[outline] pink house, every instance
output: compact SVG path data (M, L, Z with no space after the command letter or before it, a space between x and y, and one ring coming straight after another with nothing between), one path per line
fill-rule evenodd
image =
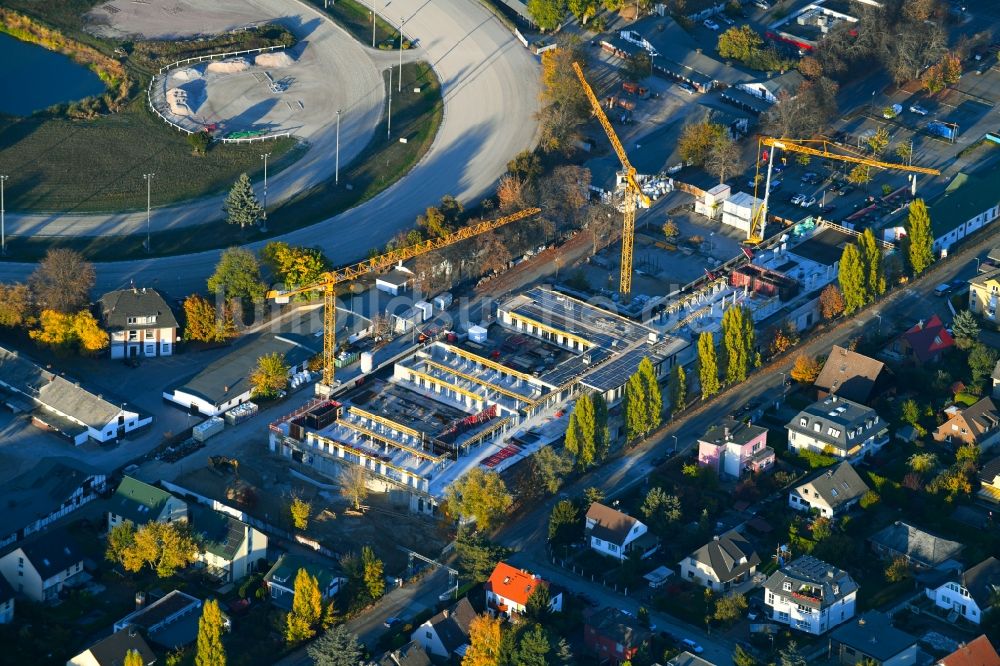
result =
M740 478L748 471L756 473L770 468L775 462L775 451L766 445L767 429L753 424L726 417L717 424L711 427L699 441L698 459L699 465L711 468L716 474L723 477Z

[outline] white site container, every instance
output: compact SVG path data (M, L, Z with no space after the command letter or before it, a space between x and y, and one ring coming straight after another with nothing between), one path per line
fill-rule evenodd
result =
M374 364L372 352L365 351L361 353L360 360L360 369L363 374L371 373Z
M473 325L468 331L470 341L477 343L485 343L487 339L487 329L477 325Z
M415 308L422 313L422 317L419 321L426 321L430 319L433 315L433 308L432 304L426 301L419 301L414 304Z
M192 432L192 438L197 441L204 442L211 437L224 430L225 426L225 421L220 417L215 416L193 427Z
M434 306L441 310L445 310L451 306L453 302L453 298L451 292L445 292L440 294L433 299Z

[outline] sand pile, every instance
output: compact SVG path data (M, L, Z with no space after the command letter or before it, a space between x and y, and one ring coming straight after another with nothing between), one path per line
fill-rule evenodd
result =
M201 78L201 74L196 70L189 68L185 68L174 71L172 74L176 80L185 82L195 80Z
M237 73L249 70L251 65L245 58L234 58L208 64L206 68L206 72L219 73Z
M166 95L166 100L171 111L174 115L181 116L190 116L192 112L187 103L187 92L178 88L172 88L167 90Z
M274 52L272 53L263 53L256 56L255 60L255 64L260 67L277 68L290 66L294 64L294 59L285 52Z

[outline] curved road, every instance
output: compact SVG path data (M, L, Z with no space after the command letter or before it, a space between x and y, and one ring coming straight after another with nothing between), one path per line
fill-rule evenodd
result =
M433 146L408 175L374 198L349 211L322 222L280 237L290 243L319 246L335 264L360 258L369 248L381 245L397 231L412 226L416 215L448 193L464 201L476 201L490 190L513 154L532 145L538 129L535 115L538 109L538 64L532 55L517 42L508 30L474 0L390 0L384 15L407 17L405 33L418 40L424 59L431 63L443 85L444 118ZM97 290L116 288L135 280L136 284L159 287L177 296L204 289L204 281L216 262L219 250L183 256L104 263L97 266ZM31 264L0 263L0 281L22 280L32 268ZM48 224L67 224L77 229L88 219L75 216L50 216ZM8 233L13 232L12 215L8 215Z

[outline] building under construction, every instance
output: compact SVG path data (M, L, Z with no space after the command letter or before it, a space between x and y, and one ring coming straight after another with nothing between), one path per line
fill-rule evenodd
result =
M651 359L660 377L666 375L688 343L600 308L547 289L535 288L499 305L494 322L485 327L473 326L466 336L451 335L429 342L397 361L384 377L372 377L329 400L317 400L270 425L270 450L334 478L349 464L365 468L372 489L392 493L415 512L433 512L450 484L476 466L500 471L562 437L566 426L565 406L581 391L601 392L611 405L620 401L625 384L644 357Z

